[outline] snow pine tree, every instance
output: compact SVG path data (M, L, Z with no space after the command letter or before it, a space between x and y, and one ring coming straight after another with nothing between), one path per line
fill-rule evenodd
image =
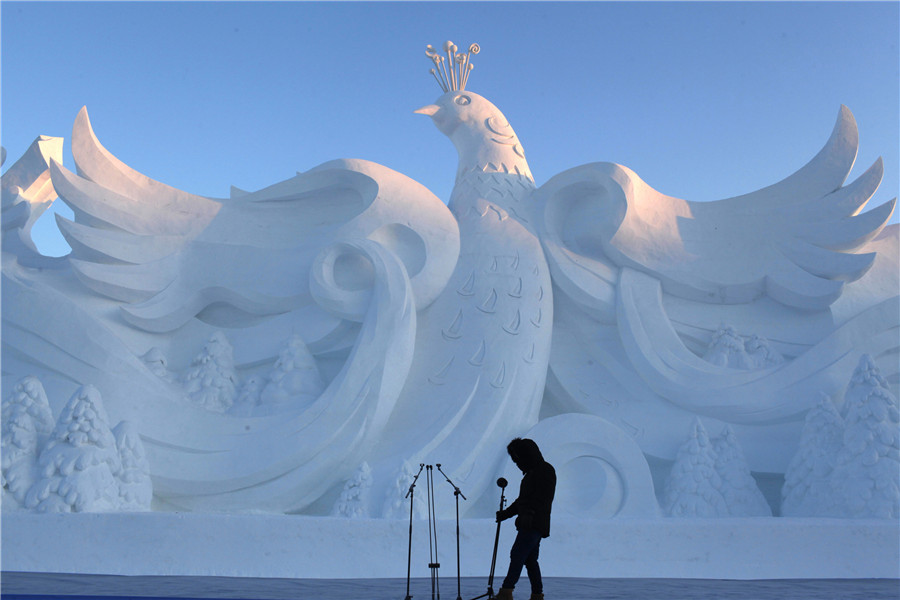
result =
M771 367L783 363L784 359L783 355L774 348L766 338L753 334L745 344L745 350L748 357L751 368L760 369Z
M838 455L832 477L833 485L844 516L862 518L900 518L900 432L900 414L896 399L888 389L884 380L868 355L863 355L853 376L845 398L845 423L842 447Z
M715 439L713 443L713 448L715 455L715 468L722 481L721 493L725 500L728 510L728 514L733 517L751 517L772 516L771 508L764 497L752 475L736 436L730 426L726 426L721 436Z
M121 421L112 431L121 463L121 470L115 475L118 482L120 501L119 509L127 511L150 511L152 496L152 484L149 473L150 469L145 450L135 425L129 421Z
M269 376L269 381L260 394L260 406L266 412L274 412L276 409L309 405L320 395L325 386L320 375L315 361L302 338L293 334L287 341Z
M715 468L716 461L714 451L706 431L698 417L694 421L690 437L679 449L671 471L665 485L663 508L667 515L673 517L728 517L728 509L725 499L720 491L722 481Z
M785 481L782 490L781 516L792 517L812 517L839 516L832 487L831 476L843 438L843 420L831 399L823 394L819 404L807 413L801 435L798 448L785 473Z
M25 506L43 512L98 512L114 510L119 506L119 490L115 475L122 468L114 437L110 429L99 391L91 384L78 389L62 411L49 441L39 457L40 478L26 493Z
M2 456L2 470L0 470L0 479L4 493L4 509L12 508L11 502L18 506L23 506L26 493L36 480L38 455L52 432L54 424L47 397L41 382L36 377L28 376L16 383L10 395L2 403L2 435L0 435L0 456Z
M211 336L201 352L192 362L185 376L185 391L194 403L208 410L216 412L225 412L232 406L236 393L238 379L234 367L233 349L223 333L217 330Z
M733 327L725 326L716 331L713 335L706 353L703 358L707 361L720 367L743 368L748 361L743 340Z
M404 460L400 467L394 480L394 484L387 489L385 495L385 501L383 507L382 518L395 519L409 516L410 499L407 495L411 485L416 475L420 470L413 467L412 463ZM426 514L425 494L418 494L419 501L413 503L413 508L416 518L425 518Z
M333 511L334 516L353 518L368 518L368 493L372 483L371 470L367 462L363 462L351 479L347 481Z

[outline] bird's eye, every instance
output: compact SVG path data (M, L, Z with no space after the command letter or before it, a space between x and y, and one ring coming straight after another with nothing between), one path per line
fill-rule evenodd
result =
M465 95L460 95L455 98L455 102L459 105L468 105L471 103L471 99L469 96Z

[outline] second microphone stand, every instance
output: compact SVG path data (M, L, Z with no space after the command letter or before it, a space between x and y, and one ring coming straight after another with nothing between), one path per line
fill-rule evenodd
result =
M461 595L460 555L460 537L459 514L459 499L461 496L463 500L467 500L461 491L441 469L441 464L437 462L436 466L440 473L444 476L447 481L454 489L454 494L456 502L456 538L457 560L457 583L458 593L457 600L462 600Z

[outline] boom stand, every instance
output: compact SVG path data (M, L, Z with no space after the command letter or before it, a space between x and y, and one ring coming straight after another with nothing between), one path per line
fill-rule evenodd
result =
M471 600L478 600L481 598L487 597L489 600L494 598L493 584L499 540L501 522L498 518L492 557L487 593L474 598ZM506 479L501 477L497 481L497 485L501 488L500 511L504 510L505 500L505 488L508 483Z
M459 515L459 501L460 495L465 500L467 500L460 490L441 469L441 464L437 462L436 467L454 489L454 494L456 502L456 538L457 560L457 583L458 593L457 600L462 600L461 595L460 555L460 538Z
M407 580L407 591L405 600L411 600L410 589L411 561L412 530L413 522L413 509L414 489L416 485L416 482L422 471L425 465L420 463L420 470L415 476L408 490L406 497L410 498L410 512L409 535L408 565Z
M433 465L426 465L426 479L428 495L429 542L430 548L430 558L429 567L431 570L432 600L440 600L438 568L439 570L437 539L436 514L434 503Z

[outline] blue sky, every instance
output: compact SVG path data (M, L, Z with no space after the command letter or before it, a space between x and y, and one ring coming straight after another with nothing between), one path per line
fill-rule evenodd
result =
M495 102L516 129L539 185L560 171L588 162L609 161L627 165L658 191L693 200L712 200L741 194L772 184L804 165L826 141L842 102L851 109L859 122L861 149L851 179L883 156L886 176L871 206L897 197L900 96L900 2L646 2L500 3L132 2L5 2L0 3L2 95L2 143L10 166L39 134L69 137L76 112L86 104L99 140L124 162L151 177L196 194L227 197L231 185L256 190L335 158L352 157L376 161L413 177L447 201L456 169L456 151L426 118L411 112L440 95L423 49L452 38L458 45L481 44L468 88ZM66 251L51 218L35 229L36 242L48 254ZM74 169L67 142L65 164Z

